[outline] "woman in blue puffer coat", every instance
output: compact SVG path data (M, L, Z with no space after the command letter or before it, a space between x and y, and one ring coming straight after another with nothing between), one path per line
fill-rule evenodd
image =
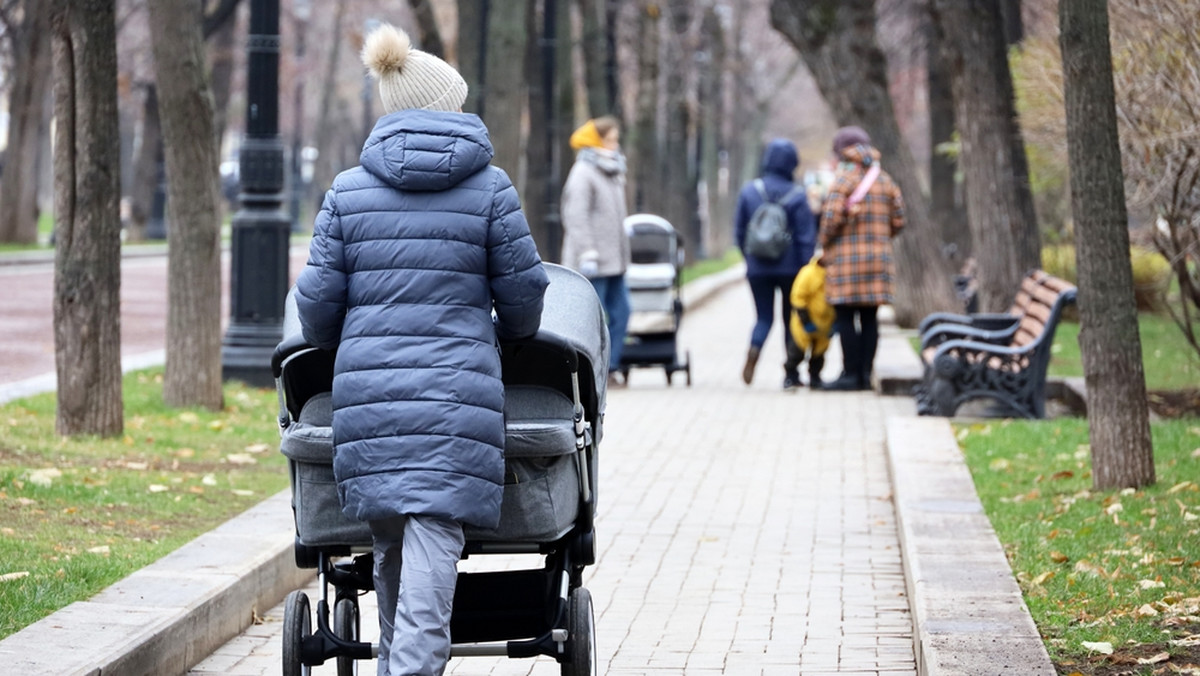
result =
M378 120L360 155L361 165L337 176L316 220L309 261L297 282L296 297L304 336L312 345L337 350L333 388L334 469L344 513L369 523L374 538L375 584L380 610L380 674L442 673L450 651L449 622L465 524L490 528L498 525L503 484L504 398L497 338L527 338L538 331L547 279L513 186L505 172L490 165L493 153L486 129L478 116L460 113L468 89L460 75L439 58L411 48L407 34L385 24L368 37L362 56L378 80L386 114Z

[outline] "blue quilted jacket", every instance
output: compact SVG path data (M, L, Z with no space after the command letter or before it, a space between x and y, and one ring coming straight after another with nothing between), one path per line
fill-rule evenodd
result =
M745 258L748 277L769 276L784 276L794 278L802 266L808 263L813 254L817 238L817 227L803 188L785 207L792 232L792 245L778 261L764 260L745 254L745 243L747 227L755 211L764 201L751 180L742 187L735 210L735 241ZM785 139L775 139L768 144L763 154L761 177L768 197L774 200L782 199L796 185L793 181L793 174L799 162L799 156L794 144Z
M360 166L342 173L335 180L316 219L309 259L296 284L296 298L305 340L319 347L337 350L333 391L334 470L343 509L348 516L367 521L403 514L435 515L482 527L498 524L503 483L504 401L497 337L527 337L538 330L547 278L510 178L489 162L494 154L485 127L476 115L407 109L381 117L363 148Z

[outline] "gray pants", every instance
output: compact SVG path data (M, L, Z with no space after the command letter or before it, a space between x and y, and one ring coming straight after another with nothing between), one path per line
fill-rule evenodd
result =
M452 520L421 515L411 515L369 522L374 542L374 582L379 613L380 635L378 676L437 676L443 673L450 655L450 621L457 576L457 567L465 542L462 525Z

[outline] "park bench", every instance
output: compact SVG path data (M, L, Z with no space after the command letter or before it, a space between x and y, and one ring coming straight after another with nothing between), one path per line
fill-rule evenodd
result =
M928 364L927 357L932 355L934 346L953 338L967 338L986 342L1003 343L1007 342L1025 314L1034 294L1048 274L1042 270L1034 269L1025 276L1009 310L1004 313L979 313L965 314L938 312L926 316L919 325L918 330L921 340L920 352L923 363Z
M1065 307L1076 299L1076 288L1068 282L1038 270L1026 277L1006 323L994 323L990 329L967 323L930 324L922 335L922 361L925 365L922 383L913 389L920 415L952 416L963 403L976 399L990 399L996 402L995 413L1027 418L1043 418L1045 414L1045 382L1055 330Z

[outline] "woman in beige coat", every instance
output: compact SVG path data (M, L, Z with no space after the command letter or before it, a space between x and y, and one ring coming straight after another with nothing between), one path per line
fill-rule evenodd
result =
M570 144L577 152L577 158L567 177L561 200L562 221L564 233L562 263L578 271L591 281L605 309L611 341L609 369L610 383L614 384L614 373L618 370L630 312L630 299L624 276L630 261L630 245L624 226L627 210L625 196L625 159L619 149L619 125L615 117L605 116L589 121L572 134Z

